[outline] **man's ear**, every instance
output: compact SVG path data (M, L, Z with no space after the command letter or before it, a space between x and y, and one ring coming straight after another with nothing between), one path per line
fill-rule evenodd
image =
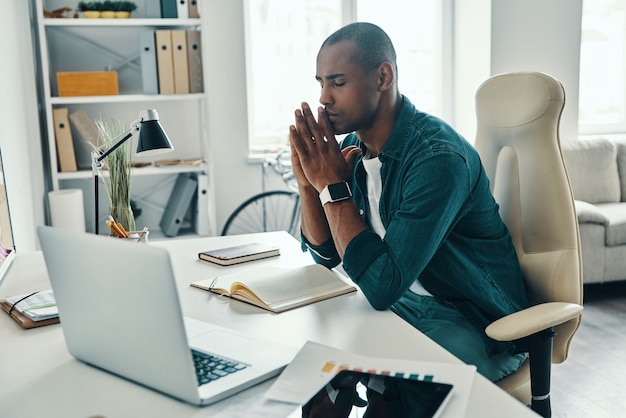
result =
M392 65L388 62L384 62L378 69L378 86L380 91L384 91L390 89L393 84L395 80L395 73Z

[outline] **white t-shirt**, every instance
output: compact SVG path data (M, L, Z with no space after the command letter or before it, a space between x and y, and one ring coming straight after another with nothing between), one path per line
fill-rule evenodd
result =
M380 171L382 164L377 156L373 158L364 158L363 161L364 168L367 174L368 203L369 211L369 221L372 229L383 239L386 231L381 219L379 208L382 186ZM420 295L432 296L421 284L417 279L413 283L408 290Z

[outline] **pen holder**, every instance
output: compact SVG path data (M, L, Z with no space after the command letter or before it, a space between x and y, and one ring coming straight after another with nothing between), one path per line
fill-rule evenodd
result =
M132 242L143 243L147 244L148 242L149 231L128 231L129 237L127 238L116 238Z

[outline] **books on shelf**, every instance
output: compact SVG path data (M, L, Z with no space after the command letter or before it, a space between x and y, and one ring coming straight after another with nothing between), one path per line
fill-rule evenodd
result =
M317 264L300 267L268 267L248 269L238 272L191 283L191 286L251 304L275 313L282 312L324 300L356 291L356 287L348 282L340 273Z
M200 164L204 162L204 158L200 157L199 158L181 159L172 159L158 160L154 162L156 167L176 165L196 165Z
M163 233L169 237L173 237L177 235L181 227L197 189L197 180L191 177L190 173L179 173L160 222L160 227Z
M190 92L189 87L189 71L188 62L187 39L187 31L182 29L171 30L172 46L172 57L174 73L174 92L177 94L187 94Z
M139 34L141 71L142 77L142 86L144 94L158 94L159 90L158 80L155 35L154 30L141 30Z
M150 6L151 10L155 10L150 17L159 17L171 19L183 19L196 18L200 17L198 9L198 0L145 0L149 3L153 3Z
M278 247L263 243L257 242L223 248L221 248L205 251L198 254L199 259L207 261L224 266L262 259L280 255L280 251Z
M155 89L155 80L160 94L179 94L198 93L204 91L203 84L201 42L201 31L189 29L157 29L153 31L145 31L140 34L140 40L142 75L142 81L144 88L144 93L151 94Z
M210 234L209 221L209 175L201 173L196 173L195 178L197 181L197 189L195 197L191 204L192 210L192 226L196 234L202 236L206 236Z
M154 31L156 49L157 71L159 90L159 94L171 94L175 93L174 82L174 71L172 49L172 45L171 30L167 29L158 29Z
M52 110L58 162L58 168L59 172L74 172L78 170L72 135L71 132L69 120L69 113L68 108L63 107L61 108L55 108Z

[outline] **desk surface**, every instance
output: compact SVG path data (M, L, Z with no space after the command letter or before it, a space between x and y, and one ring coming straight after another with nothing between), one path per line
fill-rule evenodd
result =
M240 236L198 238L157 242L150 244L167 248L171 254L184 316L228 326L243 332L259 335L299 347L309 340L367 356L427 361L460 362L456 358L389 311L374 311L360 292L335 298L279 314L273 314L240 302L214 297L210 293L188 286L194 281L261 265L299 265L312 263L309 255L300 251L298 243L285 232L263 234L263 240L281 246L281 256L236 266L222 267L198 260L197 252L240 243L247 238ZM170 417L239 416L275 416L275 411L253 414L266 406L262 396L274 380L268 381L211 406L200 408L186 404L79 362L68 354L60 324L24 331L6 314L0 316L0 415L9 417L137 417L141 416ZM531 417L535 414L478 374L469 401L467 417ZM0 298L50 288L42 253L34 252L18 255L0 290Z

